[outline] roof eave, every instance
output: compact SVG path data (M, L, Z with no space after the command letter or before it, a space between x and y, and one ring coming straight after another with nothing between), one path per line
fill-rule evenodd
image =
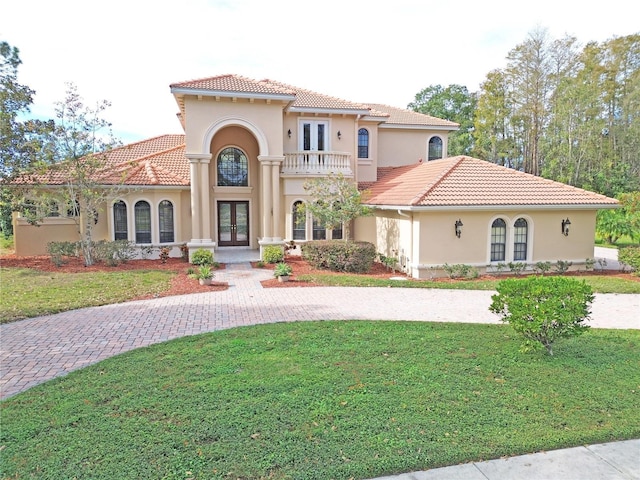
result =
M356 109L342 109L324 108L302 107L292 106L288 108L289 113L290 112L327 114L352 115L364 115L368 114L368 110Z
M381 129L403 129L426 130L433 130L450 131L454 131L459 130L459 126L428 125L414 124L406 124L386 123L382 123L380 126Z
M441 205L435 206L413 205L389 205L369 204L365 203L366 206L376 209L383 210L399 210L417 212L448 211L459 211L463 210L472 211L518 210L521 211L546 210L589 210L612 209L620 208L620 204L568 204L546 205L517 204L497 205Z
M188 95L214 97L235 98L242 98L272 100L281 100L287 102L295 100L295 95L251 92L246 92L222 90L201 89L197 89L178 87L171 87L171 93L175 95Z

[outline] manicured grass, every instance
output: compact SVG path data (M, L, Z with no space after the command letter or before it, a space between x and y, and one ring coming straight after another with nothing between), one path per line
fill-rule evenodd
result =
M338 275L332 274L311 274L298 276L300 281L308 281L328 286L344 286L418 288L449 289L480 290L495 290L497 285L502 279L498 277L490 279L474 280L457 280L453 282L449 282L422 280L418 281L410 280L392 280L345 274ZM592 276L574 277L591 285L595 293L611 293L640 294L640 282L616 277L592 275Z
M186 338L129 352L39 386L0 403L2 415L0 478L73 478L258 479L360 479L516 454L640 437L639 331L591 330L582 336L557 342L555 356L518 353L520 340L507 325L475 325L405 322L335 322L329 321L246 327Z
M0 268L1 293L0 298L0 324L20 319L85 307L123 302L144 295L155 294L166 290L169 286L173 273L165 271L143 270L104 272L70 273L43 272L30 269Z

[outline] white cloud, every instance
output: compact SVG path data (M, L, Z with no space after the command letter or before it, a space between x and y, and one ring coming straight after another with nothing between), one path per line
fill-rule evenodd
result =
M24 0L4 5L0 28L0 38L19 48L22 61L19 80L37 91L32 113L53 118L53 103L64 98L65 82L74 82L88 104L105 98L113 104L105 115L125 142L167 133L182 133L175 115L177 107L169 91L170 83L233 72L256 79L269 78L355 101L369 101L405 107L420 90L431 85L462 84L475 91L491 69L503 68L505 56L536 27L547 28L553 39L572 34L581 42L602 41L611 37L639 33L632 1L612 0L608 2L540 0L523 6L504 0L442 2L438 3L415 0L324 0L320 3L295 0L184 0L180 2L161 0L114 0L102 3L73 0Z

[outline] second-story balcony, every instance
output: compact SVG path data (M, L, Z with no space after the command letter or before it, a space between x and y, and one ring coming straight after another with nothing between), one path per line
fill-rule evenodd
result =
M285 158L282 165L281 174L286 175L325 175L342 173L344 176L349 177L353 176L353 171L351 165L351 154L347 152L327 151L298 151L284 154Z

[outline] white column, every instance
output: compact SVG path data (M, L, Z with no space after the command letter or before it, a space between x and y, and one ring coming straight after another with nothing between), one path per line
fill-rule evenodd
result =
M272 158L271 167L272 180L273 214L273 241L282 240L283 230L282 232L281 219L282 215L281 208L280 174L280 168L284 157L279 161Z
M272 241L272 217L273 213L271 167L271 162L267 160L263 161L258 157L262 165L261 174L262 202L262 208L263 212L262 216L263 232L263 241Z
M210 194L211 190L209 180L209 176L210 154L208 158L201 158L200 163L200 177L201 187L200 191L201 201L201 223L202 227L201 234L203 243L208 243L212 242L211 235L211 205Z
M199 159L188 156L190 166L190 183L191 205L191 230L192 242L197 239L201 239L200 216L200 196L199 189L200 191L199 170Z

